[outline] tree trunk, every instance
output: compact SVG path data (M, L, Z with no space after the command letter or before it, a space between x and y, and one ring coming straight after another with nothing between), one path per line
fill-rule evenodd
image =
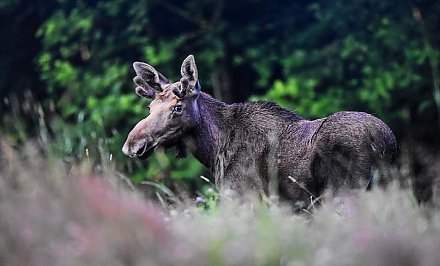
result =
M213 93L215 98L228 103L232 103L234 99L232 91L232 84L231 80L230 67L226 57L219 58L218 66L211 76L213 88Z

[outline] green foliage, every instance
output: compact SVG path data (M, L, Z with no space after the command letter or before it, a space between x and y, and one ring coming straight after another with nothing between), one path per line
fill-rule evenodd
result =
M290 78L285 83L281 81L275 81L273 86L263 98L274 101L278 103L282 106L295 111L300 114L307 114L308 117L315 118L326 116L341 109L342 104L341 101L341 92L336 90L326 92L326 95L322 95L318 96L316 91L317 81L313 79L303 80L296 78Z
M202 210L215 212L217 209L221 197L220 193L213 183L211 183L210 180L203 176L199 177L202 179L207 183L197 192L197 196L198 195L195 199L196 206ZM231 200L229 199L223 198L222 200Z
M128 131L142 118L147 115L146 100L136 96L130 81L133 75L131 68L132 61L148 58L148 62L155 65L167 63L174 57L173 52L183 41L153 43L151 34L147 31L149 24L147 13L149 9L146 1L129 2L120 0L93 4L81 1L77 2L63 1L59 3L59 8L41 27L36 34L43 42L43 50L38 59L41 75L48 88L51 98L59 112L59 116L51 121L51 128L56 136L53 145L54 152L62 156L84 157L86 148L89 154L97 156L102 148L108 150L120 167L126 167L126 160L120 151ZM159 179L164 178L168 174L176 178L188 178L201 172L201 165L192 159L174 163L172 156L162 155L155 155L149 162L147 169L138 162L130 163L128 170L132 169L133 181L140 182L146 178ZM74 8L68 8L73 4ZM170 168L174 169L171 173Z
M257 51L249 50L251 55L269 54L269 58L257 62L260 79L257 84L270 85L270 90L259 98L269 98L307 117L314 118L344 109L368 111L384 119L397 129L404 130L397 125L414 123L429 118L438 130L436 104L433 89L433 77L435 68L429 66L430 61L438 62L438 47L433 48L430 42L425 39L423 29L433 18L432 10L422 9L426 15L423 22L414 17L414 11L425 7L426 3L415 5L402 4L397 6L390 2L356 1L358 2L334 1L330 3L309 3L311 21L293 35L288 35L290 28L286 26L285 31L286 35L278 35L276 59L272 59L271 53L262 49ZM273 75L266 69L274 69L272 61L282 69L282 75L273 82L266 77ZM439 5L434 5L430 8L439 9ZM432 128L424 132L430 132Z
M421 139L438 140L440 103L438 62L440 61L438 16L440 5L437 1L427 0L396 4L391 1L262 1L179 1L175 0L159 1L137 0L82 1L58 0L43 10L37 2L24 6L20 1L6 1L0 5L0 12L12 20L0 27L1 32L7 37L4 46L10 54L1 55L1 63L7 71L0 76L0 84L10 92L28 88L42 100L43 109L49 113L45 119L53 149L61 157L84 158L86 148L93 157L103 149L113 156L118 169L129 172L135 183L147 178L158 180L168 177L187 180L198 176L205 170L193 157L180 161L175 160L170 152L157 154L146 162L131 161L123 157L120 150L127 134L136 122L147 115L145 99L141 99L134 94L132 61L144 61L154 66L171 80L178 80L181 60L190 53L195 55L203 90L217 95L219 83L230 84L219 90L226 90L231 96L229 100L261 99L272 100L308 118L318 118L340 110L355 110L373 113L388 122L398 135L411 135ZM26 60L34 62L39 70L35 73L29 73L32 68L23 64L21 58L30 56L18 45L14 51L14 44L29 43L29 47L35 47L34 57ZM22 31L28 20L33 22L37 16L39 24L32 24L36 38L33 42L12 31ZM11 121L5 114L1 122L15 140L24 140L26 133L10 133ZM27 131L24 121L18 128Z

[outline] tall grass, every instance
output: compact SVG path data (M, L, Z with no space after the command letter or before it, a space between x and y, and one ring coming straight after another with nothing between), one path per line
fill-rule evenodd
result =
M293 214L290 208L281 205L268 207L258 202L239 204L225 200L218 206L207 211L197 207L195 202L190 201L164 208L142 197L138 191L132 189L111 166L103 166L106 170L95 171L86 163L72 166L56 160L45 158L29 145L18 153L2 142L0 155L0 265L7 265L437 265L440 260L440 210L434 206L419 206L411 193L394 185L385 190L353 193L350 197L326 198L321 206L300 214Z

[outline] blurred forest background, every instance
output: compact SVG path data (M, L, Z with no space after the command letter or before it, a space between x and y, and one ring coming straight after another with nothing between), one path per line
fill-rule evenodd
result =
M18 147L34 142L43 148L44 152L72 163L85 159L93 161L112 160L117 170L126 174L136 183L146 179L163 182L170 178L181 183L194 185L198 176L207 172L193 157L177 161L171 153L159 153L146 161L136 161L123 156L121 149L128 132L139 120L148 114L147 101L136 96L134 92L132 63L137 60L149 63L171 80L179 79L181 61L189 54L195 55L203 90L228 103L257 99L271 100L310 119L321 117L342 110L366 111L379 117L391 126L399 141L401 149L400 164L401 172L424 180L438 178L438 150L440 142L440 2L435 0L393 1L366 0L300 1L158 0L55 1L1 0L0 5L0 118L1 134Z

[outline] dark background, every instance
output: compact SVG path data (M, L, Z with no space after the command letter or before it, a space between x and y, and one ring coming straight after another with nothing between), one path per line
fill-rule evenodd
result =
M0 5L0 119L1 133L18 147L34 140L49 154L73 162L84 159L102 161L111 156L116 168L138 182L145 179L159 180L191 180L207 171L191 157L177 162L170 154L160 153L144 163L124 158L120 150L127 134L134 124L147 114L147 101L134 95L132 61L144 61L152 65L171 80L178 80L181 61L189 54L195 55L203 90L228 103L257 99L269 99L312 120L340 110L366 111L379 117L391 126L399 141L401 155L397 163L403 175L420 176L419 181L438 177L438 149L440 137L440 76L439 67L440 49L440 2L432 0L420 1L388 1L370 0L348 1L234 1L224 0L210 1L140 0L74 1L67 0L51 1L1 0Z

